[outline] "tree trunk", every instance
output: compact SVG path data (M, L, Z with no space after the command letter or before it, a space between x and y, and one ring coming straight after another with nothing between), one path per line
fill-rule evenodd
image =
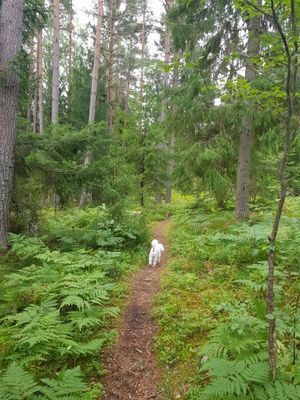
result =
M38 47L38 43L36 47L35 60L35 70L34 89L34 95L32 107L33 120L32 127L32 131L33 133L37 133L38 129L37 130L38 116L38 59L39 53L38 55L39 50Z
M31 121L32 116L33 96L34 87L33 83L33 79L34 59L35 59L34 52L34 36L33 34L30 40L30 54L29 75L28 77L29 81L29 97L28 101L27 118L27 128L28 132L32 132L32 119Z
M14 157L16 134L17 106L19 82L18 77L11 64L17 56L21 48L22 38L23 0L2 0L0 22L0 69L1 73L0 90L0 125L1 129L0 142L0 247L7 249L8 243L9 216L10 212L12 187L13 183Z
M112 96L113 90L112 85L113 87L113 67L114 59L113 55L114 49L114 36L115 4L115 0L111 0L110 5L109 32L108 30L109 38L108 70L107 93L107 117L108 133L112 136L113 124L113 107L112 100L113 102Z
M90 97L89 118L89 124L94 123L95 119L96 107L96 102L98 83L99 72L101 52L102 38L103 14L103 0L99 0L98 7L98 12L96 32L94 56L92 75L92 80Z
M253 121L254 115L250 108L246 113L241 122L242 128L240 139L237 174L236 201L236 219L244 219L248 217L249 213L249 197L250 179L251 157L251 151L253 131ZM260 17L254 17L250 19L248 26L248 36L247 53L245 73L245 77L249 82L253 82L256 77L256 67L253 58L254 57L259 55L260 41L259 42L260 26Z
M68 21L68 97L69 101L70 102L71 90L72 84L72 79L73 59L72 55L73 49L73 2L74 1L70 0L69 6ZM71 105L70 104L69 102L69 107Z
M100 63L101 52L102 38L103 14L103 0L99 0L98 5L98 12L95 41L94 56L92 74L92 80L90 96L89 117L89 124L94 123L95 119L98 82ZM88 192L86 185L85 184L82 188L79 204L80 208L84 207L87 202L92 198L91 193ZM91 150L88 150L85 156L84 165L87 166L91 164L92 160L92 154Z
M59 53L60 31L60 0L53 0L53 44L52 67L52 105L51 124L58 124L59 102L59 79L60 75L59 70Z
M44 133L44 118L43 97L43 60L42 56L43 44L43 36L42 31L41 29L38 33L37 54L37 69L38 91L38 115L39 129L39 133L42 134Z
M145 45L145 34L146 12L146 3L143 7L142 21L141 44L141 64L140 87L140 106L141 110L140 121L140 127L141 145L142 151L141 158L142 156L141 163L141 169L140 192L140 203L142 207L144 207L145 201L144 197L145 197L144 193L145 179L145 167L144 150L145 136L144 103L144 95L143 91L144 87L144 67Z
M118 111L119 111L120 99L121 86L120 79L119 57L120 49L120 42L119 37L117 37L116 42L116 51L115 64L113 82L113 111L112 109L113 115L113 123L112 132L115 132L117 127Z
M87 202L91 200L91 193L87 191L87 189L86 185L84 185L81 192L81 195L79 204L79 208L80 208L84 207L87 203ZM92 153L89 149L86 153L84 162L84 166L87 167L91 164L92 160Z
M167 167L166 191L166 195L165 200L166 204L170 204L172 199L172 179L174 168L174 160L175 140L175 136L173 131L172 130L169 142L169 157Z
M169 146L169 155L167 167L167 171L166 190L166 196L165 200L166 204L167 204L171 203L172 197L172 181L174 168L174 164L175 142L175 138L174 129L172 129L170 133ZM175 91L178 85L178 69L174 69L173 82L173 88ZM175 108L173 112L176 112Z
M123 130L125 130L127 126L127 117L129 110L129 98L130 94L131 74L131 54L132 48L133 36L131 36L130 39L129 47L128 52L128 65L126 73L126 91L125 98L124 111L124 115Z
M298 55L298 32L296 20L295 0L291 0L291 12L292 30L294 38L294 48L291 55L291 53L287 39L278 20L273 0L271 0L271 9L275 26L281 38L285 51L287 61L286 74L286 83L285 87L286 95L286 108L285 125L284 150L279 169L280 194L271 234L269 238L268 271L267 304L268 313L270 317L269 322L269 333L268 337L269 351L269 367L271 376L274 382L276 378L276 322L274 314L275 310L274 291L274 271L275 249L276 241L283 208L287 193L286 169L290 148L292 132L291 126L291 122L294 112L294 102L296 95L297 67L294 63L297 63Z
M158 178L157 182L158 182L157 192L155 198L156 203L161 204L163 196L163 178L165 174L163 170L163 166L161 162L159 162L158 169ZM166 28L164 44L164 62L167 66L170 62L171 52L171 32ZM166 115L166 101L162 101L162 105L160 115L160 121L163 125ZM163 90L164 92L169 83L169 74L167 71L163 73L162 85L163 83ZM168 12L173 5L175 0L167 0L165 3L166 12ZM160 152L161 152L165 149L166 145L165 143L160 143L158 147ZM167 177L166 185L166 191L170 192L169 191L170 187L170 182ZM170 171L169 169L170 165L168 163L167 170L167 176ZM169 138L169 149L173 139ZM166 95L163 93L163 97ZM170 193L167 194L170 196ZM167 197L165 200L167 201Z
M32 131L33 133L37 133L37 128L38 110L38 92L37 83L37 79L35 79L35 85L33 103L32 110L33 116Z

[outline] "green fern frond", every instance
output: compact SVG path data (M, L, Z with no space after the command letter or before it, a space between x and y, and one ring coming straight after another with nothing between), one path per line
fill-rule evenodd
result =
M61 304L60 308L62 308L66 306L72 307L73 306L77 307L79 310L88 309L90 308L90 304L89 302L84 300L83 298L78 295L72 294L74 295L69 295L65 297Z
M79 356L85 356L90 354L91 355L96 353L103 348L103 347L107 340L106 338L101 338L99 339L94 339L84 343L82 342L74 342L74 343L73 347L69 350L73 353Z
M103 325L103 320L96 315L96 313L91 310L87 310L89 311L72 311L68 313L68 317L70 321L71 324L77 327L80 332L84 329L87 328L87 329L92 328Z
M42 379L42 382L46 385L41 388L41 391L47 400L81 400L83 395L87 390L87 385L83 382L83 378L79 367L63 371L58 375L57 379Z
M15 363L12 363L0 378L0 398L4 400L32 400L33 395L40 391L40 387L34 380L30 374L24 370L24 368Z

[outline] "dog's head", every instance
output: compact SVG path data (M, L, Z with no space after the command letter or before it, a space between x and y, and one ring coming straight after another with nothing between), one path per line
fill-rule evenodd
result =
M153 247L157 246L159 242L158 241L157 239L153 239L151 243L152 247Z

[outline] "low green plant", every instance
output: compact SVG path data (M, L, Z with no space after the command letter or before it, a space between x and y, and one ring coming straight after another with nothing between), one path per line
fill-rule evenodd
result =
M7 400L83 400L88 399L87 395L88 389L86 384L84 383L82 374L78 367L71 369L60 371L55 379L46 378L39 380L34 379L34 377L21 366L16 363L12 363L0 376L0 398Z
M196 208L183 209L175 215L170 237L172 259L162 283L162 291L158 297L155 314L160 328L156 343L156 350L161 363L166 366L163 385L167 398L176 398L177 394L189 400L224 400L243 399L248 400L299 399L299 366L297 360L297 342L300 338L298 246L299 242L299 215L297 218L297 199L294 203L287 202L288 208L282 222L278 238L275 277L276 319L278 359L278 373L275 383L269 380L267 347L268 319L274 317L267 314L265 296L268 268L267 261L268 239L272 217L270 211L257 207L248 222L236 222L231 211L219 212Z
M20 399L97 400L103 391L101 385L91 384L95 378L99 379L105 372L99 355L105 346L112 343L116 337L113 320L119 315L120 298L125 294L121 277L130 270L132 264L140 261L141 247L148 236L142 215L133 220L130 210L112 220L111 212L103 208L89 209L68 211L49 216L49 224L42 237L33 238L14 234L10 236L11 251L7 259L11 261L11 266L4 275L0 287L0 308L3 317L0 321L0 380L2 384L0 398L11 400ZM96 231L89 237L92 226ZM97 368L90 369L90 366L97 364Z

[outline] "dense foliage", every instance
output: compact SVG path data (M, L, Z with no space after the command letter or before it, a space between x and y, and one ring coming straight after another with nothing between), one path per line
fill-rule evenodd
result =
M253 209L249 222L239 223L235 222L231 211L221 212L211 211L204 207L196 210L191 205L175 213L175 226L170 235L172 258L168 272L163 281L162 291L158 299L155 314L160 326L160 333L156 341L156 346L161 363L165 366L165 390L167 398L172 398L178 392L183 394L187 392L186 398L190 400L203 399L300 399L299 363L297 357L300 332L299 287L299 201L291 197L287 205L280 232L276 265L276 316L278 331L278 355L280 362L280 372L275 383L269 380L267 357L267 321L274 316L267 314L265 302L266 279L268 268L266 260L267 235L272 221L270 213L262 208Z
M84 380L91 382L96 377L104 373L98 356L104 346L112 342L116 336L111 323L119 312L118 301L124 294L122 277L140 258L139 246L143 244L148 237L142 217L139 213L128 212L118 220L113 220L108 210L103 207L90 209L56 213L42 215L45 223L42 227L41 237L28 237L12 234L10 238L12 249L3 267L1 288L0 309L2 317L0 327L1 398L14 400L39 398L52 399L97 399L101 390L99 385L88 387Z
M299 252L300 139L299 132L299 53L300 3L295 0L200 0L164 0L161 14L155 16L151 0L96 0L86 13L89 22L78 21L77 6L72 0L11 0L0 3L0 278L0 397L9 400L55 399L60 400L96 400L102 395L101 378L105 373L102 363L102 350L115 340L114 322L125 294L124 285L130 271L145 258L150 240L148 226L153 220L173 219L169 238L172 255L153 314L160 328L156 340L156 353L164 369L162 390L167 400L184 397L188 400L295 400L300 399L299 341L300 337Z

